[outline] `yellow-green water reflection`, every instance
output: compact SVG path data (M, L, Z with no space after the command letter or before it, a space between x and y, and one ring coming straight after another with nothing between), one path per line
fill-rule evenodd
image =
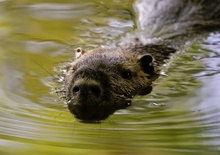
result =
M135 28L134 17L131 1L77 1L28 1L2 0L0 4L0 109L0 155L37 154L61 154L65 155L80 154L95 154L99 155L126 154L184 155L189 154L219 154L220 150L219 142L220 138L219 131L220 124L219 105L219 88L220 82L219 69L219 52L220 39L218 33L212 34L204 41L200 40L181 52L173 61L167 72L168 76L162 76L155 84L154 90L150 95L142 97L136 97L132 106L128 109L119 111L101 124L84 124L79 122L70 114L62 101L53 92L53 88L60 85L56 82L57 74L54 70L61 67L63 63L73 59L73 49L78 46L93 47L103 44L108 44L130 32Z

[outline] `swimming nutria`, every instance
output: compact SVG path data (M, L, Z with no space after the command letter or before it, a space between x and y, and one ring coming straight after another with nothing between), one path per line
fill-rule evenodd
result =
M136 43L134 44L123 47L107 48L97 48L89 51L85 51L80 48L76 50L76 60L70 64L65 77L64 87L65 91L65 98L67 101L70 112L73 113L76 118L86 122L90 122L99 121L105 119L116 111L116 110L125 108L131 105L131 99L136 95L145 95L151 92L152 89L151 82L158 78L161 67L164 63L165 60L169 58L170 54L176 51L174 48L168 47L163 45L151 44L144 45L140 43Z
M171 53L175 53L175 49L164 44L142 44L137 42L127 46L123 46L111 48L98 48L88 51L79 48L77 51L76 60L70 64L65 75L64 88L64 97L67 101L69 110L80 120L91 122L102 120L106 118L117 110L125 108L131 105L131 99L136 95L145 95L151 92L152 89L151 82L158 78L161 67L169 57ZM165 35L165 39L173 39L174 43L171 43L172 46L176 44L179 39L182 43L189 40L184 34L190 35L199 34L201 30L205 29L213 31L214 29L219 29L219 17L220 4L218 0L211 1L207 0L192 0L186 1L166 0L162 1L158 0L152 1L140 0L142 1L137 1L135 7L138 15L138 26L141 34L145 35L144 38L151 38L158 35L161 37L161 33ZM175 33L168 34L173 31Z

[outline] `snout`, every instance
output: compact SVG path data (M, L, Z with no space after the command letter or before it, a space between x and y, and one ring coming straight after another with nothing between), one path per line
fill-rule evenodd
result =
M79 80L81 81L76 81L73 86L71 91L75 99L76 99L74 104L78 106L86 108L98 106L99 103L101 99L103 93L103 89L100 84L96 81L92 80Z
M97 81L90 79L80 79L76 81L75 81L71 89L72 98L71 102L68 103L68 107L71 113L73 113L75 117L83 121L90 122L95 121L99 121L105 119L115 111L116 109L114 102L114 99L109 91L108 92L109 88L104 87L103 84L98 81Z
M98 99L101 95L102 94L102 90L101 86L98 82L91 80L89 81L80 81L75 84L72 89L72 93L79 96L86 97L90 97Z

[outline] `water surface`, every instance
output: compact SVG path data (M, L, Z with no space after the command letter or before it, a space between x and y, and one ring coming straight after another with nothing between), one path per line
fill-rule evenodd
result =
M120 110L100 124L85 124L78 121L70 114L65 105L54 92L54 88L60 85L57 81L59 77L59 71L65 62L73 60L73 49L79 46L90 48L109 44L120 39L136 30L135 15L132 5L132 1L125 1L119 0L105 1L87 0L82 2L77 0L73 2L66 0L62 1L30 1L0 0L0 7L0 123L0 151L1 155L26 154L61 154L65 155L80 154L95 154L100 155L121 154L153 154L157 155L216 154L220 154L220 88L220 32L206 33L195 41L189 41L189 45L184 48L173 58L165 71L165 75L160 77L155 83L153 92L146 96L135 98L132 106L125 110Z

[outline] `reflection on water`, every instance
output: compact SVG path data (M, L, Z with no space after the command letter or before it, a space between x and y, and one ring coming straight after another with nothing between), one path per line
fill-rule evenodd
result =
M26 1L2 0L0 4L0 99L0 154L7 154L67 154L154 154L158 155L183 154L220 154L220 135L220 122L219 89L220 73L220 33L214 33L203 37L181 51L172 61L166 74L156 81L153 92L149 95L142 97L136 97L132 106L125 110L119 111L101 124L84 124L75 120L64 105L53 92L53 88L59 85L55 82L58 77L54 70L59 70L63 63L72 60L74 48L79 46L94 47L98 45L109 43L128 32L133 30L133 18L131 6L131 2L118 0L110 1L73 1L64 1L57 3Z

